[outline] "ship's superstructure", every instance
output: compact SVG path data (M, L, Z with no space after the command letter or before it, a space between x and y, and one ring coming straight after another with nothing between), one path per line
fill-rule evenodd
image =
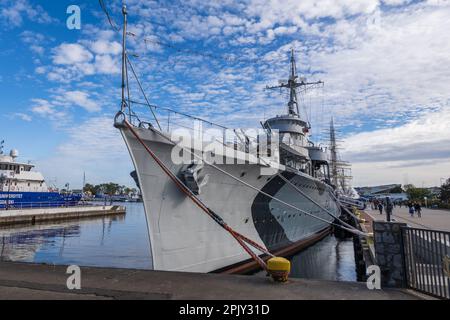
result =
M288 81L282 82L277 86L267 87L267 89L272 89L285 88L289 90L289 95L288 110L287 114L271 118L265 121L264 126L269 132L273 130L278 130L279 134L280 152L280 157L281 163L289 167L296 169L313 177L322 179L329 181L330 175L326 151L322 148L314 145L308 138L311 127L309 123L300 117L299 105L297 95L297 89L300 88L305 90L312 87L324 85L322 81L312 82L307 82L305 78L297 75L294 51L292 48L290 62L290 76Z
M48 192L48 188L45 182L43 175L39 172L32 171L34 164L16 162L16 159L19 155L17 150L11 150L8 156L0 152L0 176L3 183L0 186L0 191L6 192L11 191L18 192L16 191L25 192Z

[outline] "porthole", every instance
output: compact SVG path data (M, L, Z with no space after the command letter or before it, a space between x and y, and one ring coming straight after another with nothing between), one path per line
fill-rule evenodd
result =
M240 177L244 177L246 173L244 172L242 172L240 176Z

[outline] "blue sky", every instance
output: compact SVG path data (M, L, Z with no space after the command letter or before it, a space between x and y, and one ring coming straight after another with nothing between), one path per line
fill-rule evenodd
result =
M314 91L304 104L303 115L313 124L313 139L319 142L332 115L344 139L342 157L353 162L354 185L370 185L382 183L414 183L418 185L436 185L450 173L450 33L450 2L445 0L414 1L402 0L312 0L166 1L128 0L129 28L136 36L129 39L129 53L139 55L133 59L152 103L197 115L229 126L242 127L259 127L259 120L281 113L287 98L278 92L266 93L264 87L287 77L289 49L295 47L299 73L311 80L324 80L325 89ZM113 31L97 1L63 1L3 0L0 4L0 71L1 116L0 139L6 139L6 149L18 148L24 160L32 160L48 179L60 186L67 182L80 187L84 170L89 182L96 183L110 180L132 185L129 175L132 165L121 138L112 126L112 119L120 104L120 34ZM68 30L66 8L73 3L81 8L81 30ZM105 0L114 22L121 24L121 1ZM142 100L134 82L132 96Z

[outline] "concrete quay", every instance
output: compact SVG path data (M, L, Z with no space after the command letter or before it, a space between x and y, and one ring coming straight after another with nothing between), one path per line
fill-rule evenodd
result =
M368 290L365 283L353 282L341 282L317 280L291 279L286 283L275 283L268 277L245 276L241 275L206 274L156 271L145 270L81 267L81 290L68 290L66 284L67 280L70 275L66 274L67 266L60 266L5 262L0 262L0 299L18 299L31 300L54 299L81 299L85 300L98 299L138 299L161 300L183 299L202 300L349 300L418 300L427 298L409 290L397 289Z
M393 213L390 219L393 221L405 223L412 227L445 231L450 231L450 210L430 209L426 208L422 208L422 212L421 217L418 217L416 212L412 218L408 211L407 207L398 208L400 207L393 208ZM372 220L379 221L386 221L386 215L383 210L383 214L380 215L378 210L372 210L369 206L365 211L366 214L370 216Z
M0 210L0 226L19 224L32 224L36 223L61 220L74 219L112 215L125 214L127 210L123 207L114 205L106 206L97 206L92 206L57 207L47 208L25 209L20 209Z

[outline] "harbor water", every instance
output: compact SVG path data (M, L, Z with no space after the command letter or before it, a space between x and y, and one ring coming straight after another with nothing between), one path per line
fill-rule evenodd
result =
M43 224L12 227L5 227L0 229L0 261L15 261L53 264L125 268L146 269L152 269L146 220L142 203L120 203L127 207L127 215L112 216ZM292 264L291 277L300 278L347 281L356 281L355 263L352 239L340 240L330 235L314 245L300 252L291 258ZM263 276L264 272L257 272L255 276Z

